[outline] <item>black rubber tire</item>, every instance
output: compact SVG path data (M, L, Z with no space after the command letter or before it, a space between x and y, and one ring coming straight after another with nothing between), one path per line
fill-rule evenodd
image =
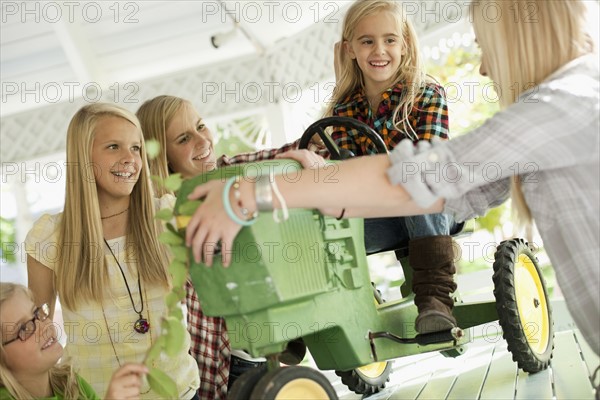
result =
M379 392L384 389L392 371L392 362L387 360L385 368L379 376L375 377L370 377L365 375L358 369L347 371L334 371L340 377L343 384L350 390L357 394L360 394L364 396L368 396Z
M533 373L547 369L551 359L554 346L554 330L551 307L548 297L546 285L540 270L537 259L534 255L527 242L522 239L511 239L500 243L496 251L495 256L493 280L494 284L494 293L496 300L496 307L499 317L499 322L503 331L503 336L507 343L513 359L524 372ZM541 352L531 347L526 331L521 321L518 304L521 300L517 299L517 294L515 282L515 266L522 254L531 261L540 280L546 311L541 310L547 317L547 326L536 327L540 329L547 329L545 343L540 344ZM534 299L534 307L536 303L537 299Z
M327 378L317 370L306 367L293 366L289 367L284 367L269 371L266 375L264 375L256 385L251 395L250 399L265 400L274 400L280 393L285 386L299 380L308 380L318 385L326 394L328 399L338 399L336 392ZM312 399L307 393L305 399Z
M259 380L268 372L266 366L260 366L252 369L243 373L233 384L227 395L227 399L240 400L249 400L254 389Z

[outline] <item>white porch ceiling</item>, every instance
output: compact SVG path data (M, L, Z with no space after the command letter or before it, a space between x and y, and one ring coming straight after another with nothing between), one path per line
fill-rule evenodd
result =
M340 20L345 1L210 1L134 1L33 2L2 1L1 71L3 86L2 117L50 103L63 101L69 97L81 97L84 89L105 88L167 75L184 70L237 59L269 51L276 43L301 31L325 17L331 20ZM240 25L231 40L215 50L210 41L211 36L232 30L236 20Z
M2 82L0 159L4 162L26 160L63 150L66 127L72 114L87 101L116 101L135 111L144 100L160 94L178 95L202 106L201 113L207 117L245 113L267 108L294 95L295 90L310 88L333 75L333 44L339 37L341 20L350 1L308 0L302 1L60 1L3 1L0 42L0 77ZM420 38L453 34L447 28L450 23L453 30L466 31L464 1L425 1L407 3L417 8L409 8ZM237 21L238 27L230 41L215 50L210 39L213 35L231 31Z

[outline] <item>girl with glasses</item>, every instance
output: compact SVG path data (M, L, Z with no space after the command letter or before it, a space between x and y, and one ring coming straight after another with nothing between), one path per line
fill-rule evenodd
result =
M63 355L63 348L58 341L58 334L49 316L50 309L47 304L35 307L32 296L26 287L19 284L0 282L0 322L1 326L0 357L0 399L34 399L39 398L62 399L99 399L97 395L88 383L74 372L72 365L66 362L57 363ZM139 397L142 376L148 371L143 364L126 364L114 373L108 387L106 398L134 399Z

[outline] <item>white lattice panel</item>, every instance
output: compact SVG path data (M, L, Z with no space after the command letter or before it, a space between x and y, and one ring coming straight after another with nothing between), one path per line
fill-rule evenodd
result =
M266 95L257 97L250 91L265 80L267 60L255 57L234 63L187 71L163 78L140 82L128 82L108 90L104 90L101 97L88 96L88 100L80 98L71 102L64 102L5 117L0 123L1 143L0 157L3 163L30 159L64 150L67 126L71 117L80 107L93 101L114 101L135 112L144 101L161 94L168 94L182 97L191 100L198 108L202 115L208 117L248 111L264 106L268 100Z
M274 79L279 82L295 85L302 88L308 88L325 79L333 77L333 47L336 41L340 39L341 22L336 23L330 22L322 22L295 36L293 42L283 43L277 47L272 57L273 65L278 66L273 72ZM291 93L287 98L292 99Z
M69 120L76 111L85 104L82 100L74 103L65 103L42 108L8 117L2 119L0 127L1 146L1 155L2 163L30 159L57 152L65 149L66 132Z

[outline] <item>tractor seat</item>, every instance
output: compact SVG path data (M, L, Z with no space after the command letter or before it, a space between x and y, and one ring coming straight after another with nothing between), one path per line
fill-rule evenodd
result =
M400 260L408 256L409 250L409 246L408 241L394 242L389 240L381 246L372 246L366 249L367 255L375 254L392 251L396 253L396 258ZM451 233L452 238L456 238L468 235L473 231L472 225L467 222L460 222L462 223L457 223ZM379 218L375 219L365 219L365 225L370 224L371 228L376 230L378 225L383 224L393 219L383 218Z

